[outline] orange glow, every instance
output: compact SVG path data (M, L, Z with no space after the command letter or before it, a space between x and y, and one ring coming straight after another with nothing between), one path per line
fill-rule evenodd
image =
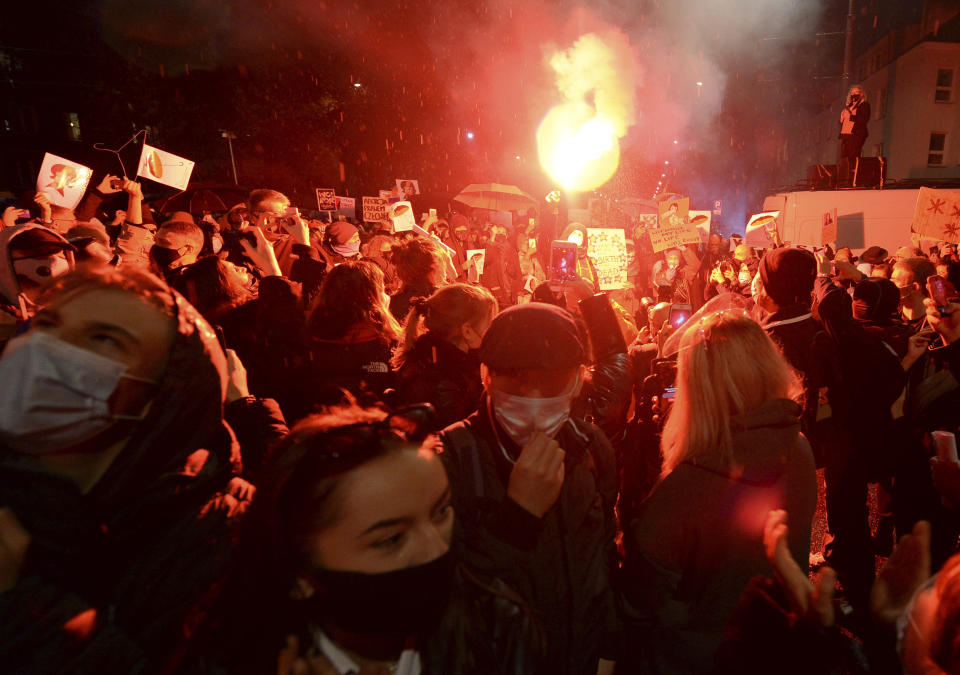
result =
M538 155L543 168L554 181L567 190L584 191L596 188L608 181L618 169L620 156L619 140L625 136L635 117L635 101L637 70L633 51L625 34L615 30L602 33L588 33L580 36L569 49L551 52L547 60L556 78L556 87L562 101L549 110L537 130Z
M551 109L539 126L537 133L538 154L542 167L564 189L583 191L599 187L612 177L619 165L620 151L614 125L611 121L596 113L590 105L582 102L572 102L559 105Z

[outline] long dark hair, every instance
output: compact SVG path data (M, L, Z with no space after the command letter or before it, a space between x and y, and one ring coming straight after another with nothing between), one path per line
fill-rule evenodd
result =
M231 310L255 298L255 294L251 290L240 285L227 269L227 263L215 256L206 256L189 265L173 281L174 288L187 298L192 305L211 323L220 323L224 315Z
M353 328L360 324L367 323L374 327L383 339L389 343L399 342L401 328L385 304L384 295L384 274L376 264L365 261L347 261L330 270L322 282L318 295L310 311L307 323L308 337L324 340L336 340L342 338Z
M305 571L311 538L337 521L339 488L346 473L389 453L420 446L426 432L431 429L430 411L419 417L409 417L403 411L392 417L383 411L350 405L331 409L303 420L271 451L258 482L257 494L243 522L230 573L205 617L198 636L198 647L213 650L205 656L247 672L257 672L257 666L274 664L287 635L301 635L301 644L310 638L303 634L309 622L306 605L295 592L297 578Z

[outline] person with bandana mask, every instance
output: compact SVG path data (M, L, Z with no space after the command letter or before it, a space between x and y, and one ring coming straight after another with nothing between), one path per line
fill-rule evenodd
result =
M359 230L349 222L343 221L337 221L327 226L324 237L324 247L332 260L333 265L349 260L360 260L360 239Z
M491 293L484 287L457 283L441 288L428 298L416 298L405 325L402 344L393 358L393 366L398 374L397 394L400 401L407 403L428 402L433 405L443 426L461 420L477 410L483 391L478 353L482 338L497 312L497 303Z
M184 620L205 592L223 576L232 540L232 527L251 495L253 487L236 476L241 469L236 438L222 418L225 402L243 394L228 371L228 363L208 324L180 297L159 280L139 268L120 268L88 267L63 275L43 294L29 331L9 341L0 361L0 509L0 659L4 672L35 673L155 672L165 670L184 642Z
M153 272L169 280L176 275L178 271L196 261L203 246L204 237L202 231L195 223L192 216L185 212L175 212L172 217L163 223L157 231L149 255Z
M44 226L32 222L0 230L0 345L14 334L17 324L29 320L35 311L38 296L48 284L74 267L74 247L63 236Z
M612 671L619 645L619 629L611 576L615 561L617 471L613 448L598 427L571 415L571 407L582 386L587 355L578 325L567 311L551 305L534 302L506 309L494 319L479 346L485 395L476 414L446 429L441 437L458 520L454 538L463 546L465 560L489 578L499 578L526 598L541 619L547 644L548 672L590 675Z
M435 421L429 406L403 408L394 413L352 406L331 409L302 421L271 455L238 545L237 566L201 626L195 657L228 672L307 672L319 674L371 673L472 675L536 673L541 645L529 616L500 582L482 586L450 543L456 515L443 463L433 449L437 438L429 433Z

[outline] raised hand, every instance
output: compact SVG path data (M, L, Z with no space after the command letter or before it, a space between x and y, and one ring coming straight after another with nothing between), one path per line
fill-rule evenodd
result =
M562 488L565 474L564 463L565 454L556 441L541 432L537 432L522 450L511 472L508 485L507 495L523 508L538 517L543 517L556 501Z
M914 526L911 534L902 537L878 575L871 590L870 599L871 612L876 620L890 625L894 625L916 591L931 575L930 544L931 525L926 521L918 521Z

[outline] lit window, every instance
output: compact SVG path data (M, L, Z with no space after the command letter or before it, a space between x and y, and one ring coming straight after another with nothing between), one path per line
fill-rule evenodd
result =
M936 102L952 102L952 93L954 69L938 69L936 82L935 99Z
M66 113L65 118L67 125L67 135L70 140L77 141L81 141L81 132L79 120L77 113Z
M935 166L941 166L944 162L944 155L946 143L946 133L931 133L930 136L928 154L928 165Z

